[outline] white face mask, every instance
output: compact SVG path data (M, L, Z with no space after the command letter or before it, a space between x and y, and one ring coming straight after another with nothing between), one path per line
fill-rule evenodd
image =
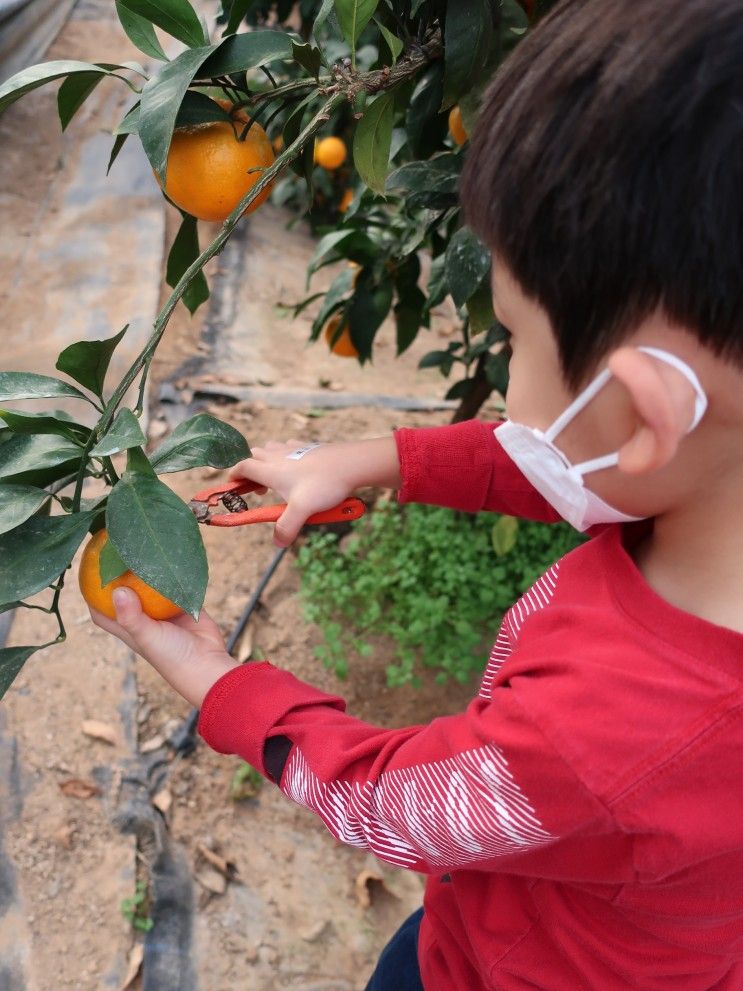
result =
M523 474L564 519L581 532L598 523L614 523L631 522L642 518L627 515L614 508L585 486L583 475L617 465L620 455L616 452L573 465L553 442L555 438L595 396L611 377L609 368L603 370L545 431L509 420L495 430L496 438ZM699 423L707 408L707 398L695 373L688 365L672 353L652 347L637 348L672 366L682 373L691 384L696 394L694 417L686 433L691 432Z

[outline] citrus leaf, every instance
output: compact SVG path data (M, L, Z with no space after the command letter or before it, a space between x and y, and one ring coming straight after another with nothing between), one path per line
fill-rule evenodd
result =
M188 0L119 0L118 6L156 25L175 38L192 48L208 44L208 40L198 16ZM122 26L127 29L122 20Z
M110 338L99 340L77 342L70 345L59 354L55 367L102 398L102 394L106 375L112 355L128 329L128 324L119 333Z
M163 67L159 73L145 84L141 96L138 131L145 152L154 171L165 181L168 153L178 112L187 89L204 62L215 49L213 45L198 48L188 49Z
M169 286L175 287L183 275L200 253L196 218L185 214L168 256L166 271L166 281ZM200 271L189 283L182 297L183 302L192 315L210 295L204 272Z
M395 64L404 47L403 41L398 38L387 28L379 21L375 17L375 21L389 49L392 60L392 64Z
M231 118L229 112L221 107L216 101L204 93L188 89L183 99L176 118L176 128L189 127L205 123L218 122L230 122Z
M509 379L509 371L510 351L506 349L494 354L488 354L485 367L486 377L492 388L505 398L507 391Z
M445 268L447 285L457 307L464 305L477 290L489 272L491 260L489 251L469 228L463 226L452 237L447 247Z
M129 38L138 49L145 54L158 60L169 61L157 38L151 20L125 6L120 0L116 0L115 6L118 17L123 29Z
M209 466L219 468L230 467L240 460L250 457L250 450L246 440L239 432L229 425L208 414L201 413L181 423L151 456L151 464L158 474L180 471L195 467Z
M90 434L90 428L74 422L67 414L61 411L56 411L49 413L25 413L9 410L0 410L0 417L15 434L55 434L69 439L78 445L82 446Z
M323 0L320 8L314 19L312 30L315 37L317 39L320 29L330 15L334 8L334 0Z
M1 700L29 657L44 645L35 646L20 646L0 649L0 698Z
M106 524L110 541L128 567L148 584L196 618L203 603L208 579L208 565L198 523L188 506L158 479L144 474L126 472L110 493L106 514Z
M47 502L50 497L48 493L35 487L20 485L4 485L0 486L0 533L8 532L25 521L35 513Z
M133 447L138 447L146 444L146 438L134 413L129 408L122 408L117 413L106 434L90 451L91 456L105 457Z
M342 33L352 50L356 49L356 44L361 33L370 21L378 6L378 0L335 0L335 10Z
M354 138L353 150L354 162L359 175L369 188L383 196L388 170L394 114L394 94L384 93L378 96L368 105L363 117L358 124Z
M94 515L93 511L68 515L48 517L34 516L12 530L0 536L0 602L5 603L26 598L45 588L67 568L87 533Z
M346 296L353 287L356 271L347 266L333 281L325 296L319 312L312 325L311 339L317 339L323 329L326 322L331 315L342 306Z
M76 471L80 463L80 447L66 438L49 435L38 434L36 435L15 435L8 441L0 445L0 480L9 483L45 486Z
M155 471L149 459L141 447L132 447L127 450L127 460L126 469L129 474L141 474L150 477L155 477Z
M140 106L140 101L137 101L127 112L113 132L116 135L127 135L131 133L138 133L139 128Z
M493 324L495 320L490 279L486 276L478 288L469 298L466 303L472 332L475 335L486 332Z
M232 0L229 12L229 17L224 31L223 32L223 37L236 33L249 8L252 4L254 0Z
M454 105L462 94L469 90L475 82L480 81L489 56L494 34L490 0L458 0L447 4L444 42L445 60L444 93L440 110L445 110Z
M425 311L426 297L416 284L408 288L404 295L400 297L394 309L395 316L397 357L401 355L414 341L421 325L425 323L424 315Z
M509 553L514 547L517 542L519 521L515 517L503 515L499 518L493 526L491 533L492 546L496 556L501 557Z
M262 66L276 60L288 60L292 58L293 39L288 33L275 30L255 30L248 32L229 36L216 46L212 54L203 66L203 75L210 77L233 74Z
M61 85L58 91L57 97L58 113L63 131L65 130L77 111L85 100L94 90L105 74L98 72L82 73L68 76Z
M125 133L123 134L118 134L115 138L110 155L106 171L106 175L108 175L112 167L129 135Z
M74 387L56 378L29 372L0 372L0 401L30 399L63 397L80 399L90 401L84 394Z
M308 43L300 44L296 42L292 42L292 51L293 59L311 75L317 79L322 65L322 55L319 48Z
M99 557L99 575L101 583L103 587L129 570L110 540L106 540L101 549Z
M348 321L351 340L359 353L359 360L362 364L371 358L373 341L377 331L388 314L392 303L392 286L389 282L382 285L359 285L351 300L348 310Z
M127 69L136 71L142 67L135 67L134 63L109 66L105 66L74 60L58 60L32 66L13 75L0 86L0 113L26 93L55 80L77 74L99 74L115 76L130 85L126 79L116 75L115 69Z

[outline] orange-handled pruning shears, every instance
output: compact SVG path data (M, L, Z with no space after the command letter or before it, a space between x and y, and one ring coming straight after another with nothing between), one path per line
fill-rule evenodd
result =
M194 513L198 522L207 525L228 527L267 522L276 522L286 509L286 503L250 508L241 496L259 487L252 481L243 479L209 488L196 494L189 503L189 507ZM311 515L305 522L310 525L353 521L364 515L366 507L362 500L355 498L349 498L334 507ZM226 507L227 513L211 513L211 509L221 503Z

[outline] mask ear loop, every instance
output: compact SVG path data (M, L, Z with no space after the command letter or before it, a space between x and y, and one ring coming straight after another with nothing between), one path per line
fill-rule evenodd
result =
M697 375L692 368L675 355L660 349L649 346L639 346L638 350L642 351L675 368L685 377L695 391L695 413L692 421L686 432L689 433L696 428L707 410L708 402L706 394Z
M569 405L543 434L544 438L552 443L554 439L596 395L606 384L611 376L611 371L607 368L600 372L597 376L575 400Z

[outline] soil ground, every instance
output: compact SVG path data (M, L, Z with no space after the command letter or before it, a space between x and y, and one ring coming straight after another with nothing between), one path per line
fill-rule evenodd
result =
M177 757L165 741L189 708L142 661L92 625L76 587L74 567L63 600L69 635L66 644L32 656L0 708L0 988L15 991L124 989L226 991L357 991L363 987L382 946L403 918L421 903L422 877L386 868L369 855L337 844L314 817L266 784L253 798L234 802L228 793L239 760L214 754L201 742L191 757ZM304 293L304 270L314 245L305 229L286 230L287 215L267 204L208 270L215 297L194 320L179 307L152 368L149 430L156 445L182 416L205 408L241 429L251 443L291 437L322 441L380 435L399 425L431 425L449 420L448 410L412 411L387 408L406 397L435 398L446 390L437 373L417 371L418 358L451 335L451 314L440 313L432 331L396 361L391 327L384 328L371 367L332 357L321 344L306 347L309 316L292 322L276 304L297 301ZM81 337L111 336L135 311L141 335L155 315L165 244L173 238L176 221L144 181L147 169L132 159L124 177L81 196L81 168L105 174L110 127L121 114L120 103L103 97L59 139L51 93L39 91L11 112L12 153L3 163L5 303L11 340L3 366L51 372L58 348ZM292 554L284 558L238 648L238 657L259 653L319 687L346 696L351 714L383 726L416 724L463 708L474 689L456 685L387 689L384 652L354 664L342 685L312 657L320 632L303 621L298 595L299 580ZM204 532L212 571L206 606L227 635L273 554L270 527L250 527L231 535L215 529ZM85 0L46 58L128 58L132 52L111 40L111 5ZM133 896L137 879L148 882L155 927L146 935L133 929L121 911L122 898ZM18 613L8 643L40 643L50 631L38 612ZM173 488L186 499L216 477L212 470L169 476ZM205 385L262 389L258 401L228 402L204 394ZM111 730L112 744L82 734L82 722L95 718ZM211 866L208 857L228 860L238 872L229 882ZM328 396L349 398L349 409L323 409ZM71 252L69 241L87 222L87 241ZM95 262L95 278L79 276L85 261ZM133 265L132 226L142 255ZM86 798L72 779L95 787ZM30 128L34 118L48 122L40 134ZM97 288L98 297L81 296L82 288Z

